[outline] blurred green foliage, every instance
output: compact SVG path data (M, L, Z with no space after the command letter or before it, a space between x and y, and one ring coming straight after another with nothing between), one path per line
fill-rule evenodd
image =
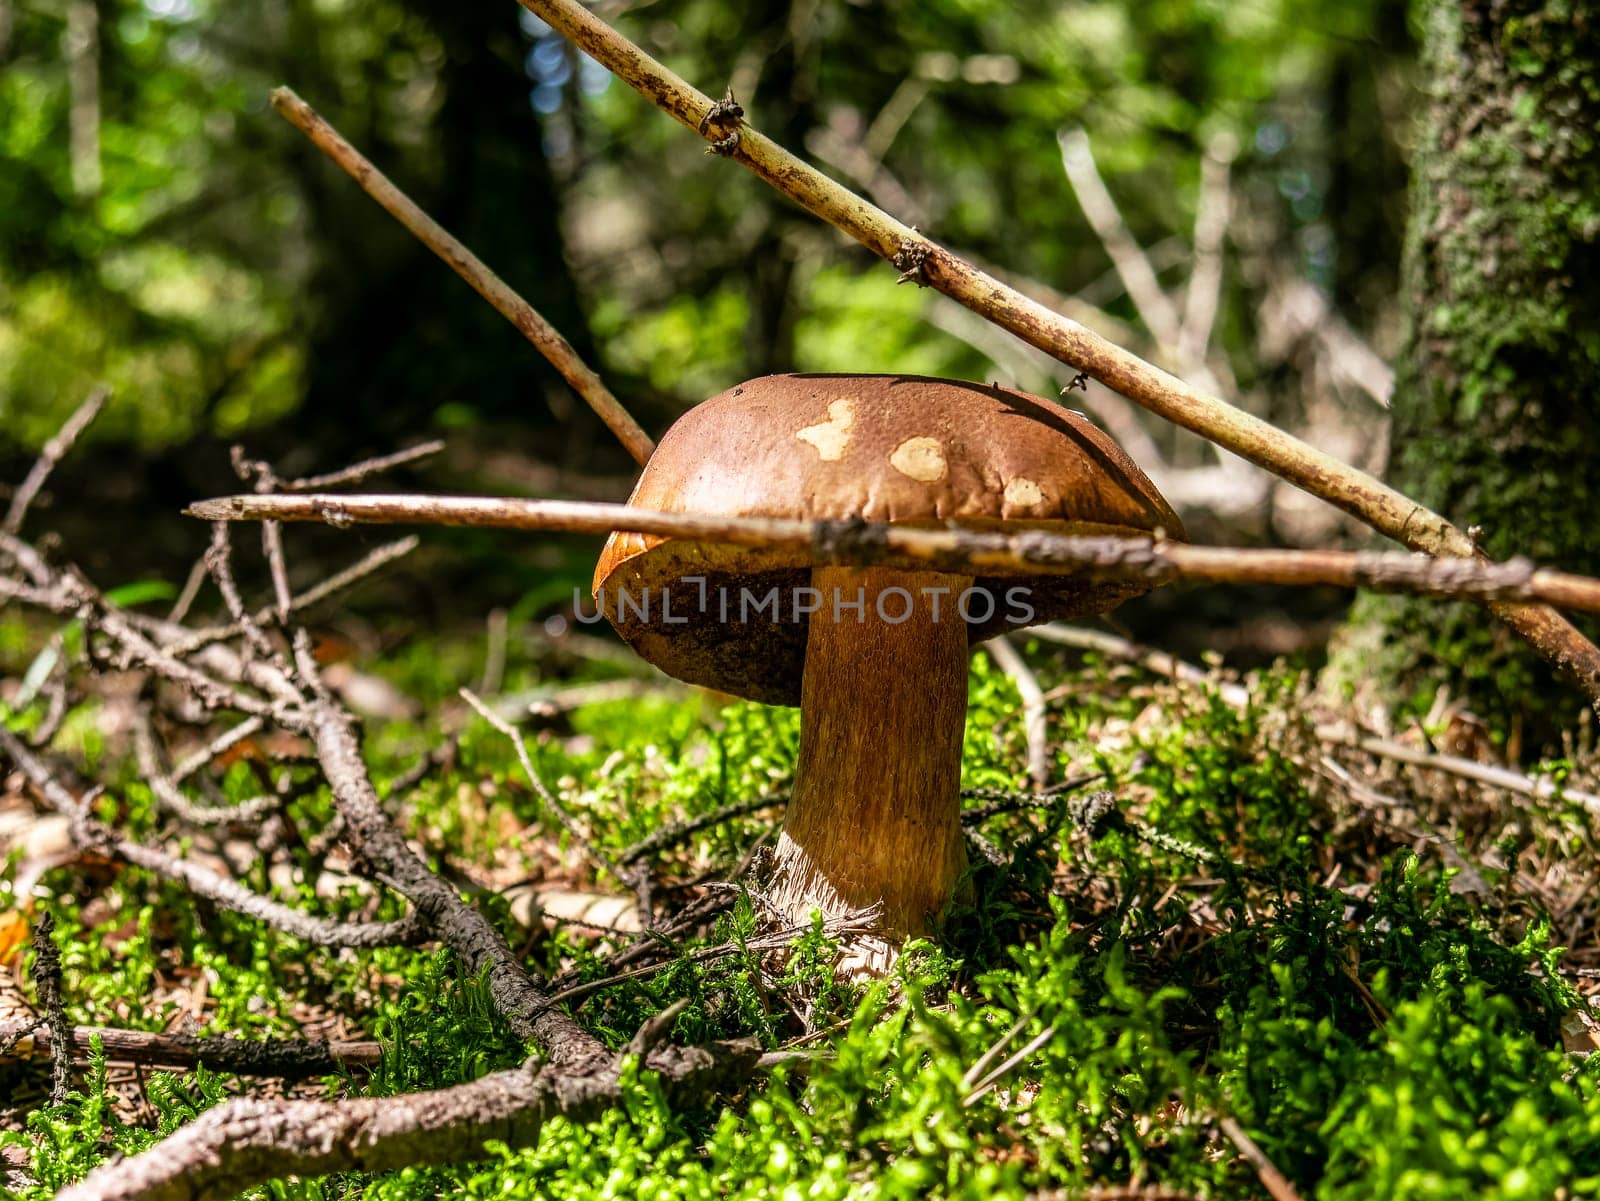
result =
M733 166L704 158L696 140L514 5L457 5L445 0L288 0L245 8L203 0L0 0L0 451L38 444L96 379L111 382L119 398L95 434L155 449L287 423L325 453L417 435L436 422L514 427L540 455L621 462L600 428L511 329L269 111L269 87L288 82L561 327L657 430L684 405L751 375L782 369L921 370L979 377L994 372L982 352L925 321L926 300ZM992 263L1067 291L1103 287L1107 263L1064 182L1055 135L1062 126L1086 128L1133 233L1180 269L1196 201L1200 150L1220 133L1240 146L1238 203L1252 240L1325 289L1366 328L1380 321L1393 289L1394 230L1404 182L1394 145L1410 42L1395 5L1349 0L1307 12L1285 1L1025 4L972 0L862 5L832 0L749 6L717 0L607 6L621 29L708 92L731 82L756 124L941 238ZM1232 282L1220 329L1245 385L1253 381L1250 319ZM1134 313L1110 291L1102 303L1125 319Z

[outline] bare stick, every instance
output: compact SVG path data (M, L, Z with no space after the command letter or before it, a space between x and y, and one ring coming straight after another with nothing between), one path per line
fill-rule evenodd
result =
M971 1089L963 1099L962 1104L964 1108L969 1108L1004 1078L1007 1074L1051 1040L1056 1035L1056 1026L1049 1025L1020 1049L992 1071Z
M856 521L810 522L796 519L715 517L657 511L607 503L443 496L306 495L293 497L235 496L198 502L186 512L207 520L313 521L336 525L409 523L599 533L620 530L738 544L809 548L814 563L879 563L954 571L996 567L1041 576L1084 572L1102 578L1156 579L1165 582L1261 584L1363 588L1431 596L1517 601L1538 600L1586 611L1600 611L1600 580L1536 567L1524 559L1504 562L1376 552L1213 547L1136 537L1063 535L1037 531L1008 534L952 526L937 530Z
M14 494L0 530L13 535L20 530L28 510L57 464L70 450L84 431L99 414L110 394L109 387L101 385L94 388L54 436L47 441L29 472Z
M1178 658L1173 654L1142 645L1108 632L1057 623L1031 627L1027 633L1043 640L1079 649L1092 651L1135 662L1154 674L1165 676L1184 683L1203 684L1212 679L1211 673ZM1231 704L1241 707L1249 701L1248 690L1241 685L1217 680L1218 693Z
M1424 769L1437 771L1541 800L1560 798L1572 801L1600 817L1600 795L1561 786L1548 777L1534 776L1508 768L1435 752L1426 751L1387 739L1362 734L1341 724L1317 725L1315 735L1327 746L1341 746ZM1249 692L1243 685L1213 678L1212 674L1167 652L1158 651L1107 632L1059 624L1030 628L1029 634L1066 646L1092 650L1139 663L1147 670L1187 684L1214 686L1223 700L1236 707L1248 704Z
M1425 751L1387 739L1362 735L1337 726L1322 725L1316 728L1317 737L1326 744L1348 746L1366 753L1412 766L1438 771L1540 800L1562 799L1576 803L1593 814L1600 816L1600 796L1586 791L1565 788L1547 777L1536 777L1506 768L1458 757Z
M1016 685L1021 700L1027 752L1028 775L1034 787L1041 790L1048 786L1050 775L1050 758L1047 732L1045 699L1037 679L1017 649L1003 634L984 643L984 649L993 661Z
M354 563L292 598L288 607L290 615L311 607L359 582L388 564L412 552L419 544L418 537L409 535L375 548ZM211 644L239 636L243 631L242 624L235 622L229 625L194 629L170 644L168 650L181 658ZM278 621L278 609L276 605L259 608L251 617L259 627Z
M915 268L912 276L1146 408L1264 468L1411 547L1431 554L1473 558L1480 554L1470 538L1444 518L1392 488L1245 411L1176 378L992 278L851 192L740 120L731 130L726 120L712 121L714 103L574 0L518 0L673 118L814 214L859 241L881 258ZM1549 607L1494 600L1488 605L1600 707L1600 650Z
M167 616L168 622L181 623L187 618L209 573L203 556L193 563L178 596Z
M298 1079L333 1074L345 1067L374 1067L381 1057L382 1044L370 1041L272 1040L196 1036L179 1033L162 1033L93 1026L73 1026L70 1039L60 1044L75 1061L84 1062L96 1039L102 1044L109 1062L187 1068L203 1065L211 1070L247 1075ZM0 1050L10 1041L12 1049L0 1054L0 1059L55 1052L58 1044L52 1033L33 1033L27 1023L0 1026ZM20 1045L32 1033L31 1048Z
M206 565L246 643L256 655L268 662L280 662L278 653L246 609L232 573L228 523L218 521L213 523L211 543L205 557ZM265 528L272 528L275 523L267 522Z
M170 777L174 785L180 783L224 753L262 730L264 723L260 718L247 718L214 738L205 746L186 757L173 768Z
M208 806L196 804L187 797L164 766L149 711L138 705L133 718L133 738L136 760L140 774L161 806L189 824L205 826L229 823L254 823L283 805L282 798L270 794L256 797L235 805Z
M423 211L292 90L282 86L272 92L272 103L278 113L303 132L321 151L350 176L391 215L439 257L521 332L573 387L641 465L649 459L655 445L598 376L550 323L478 258Z

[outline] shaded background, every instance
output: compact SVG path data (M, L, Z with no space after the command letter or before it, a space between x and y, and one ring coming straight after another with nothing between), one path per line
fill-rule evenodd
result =
M293 87L558 326L655 436L693 402L752 375L781 370L909 371L997 380L1053 396L1071 374L930 292L895 285L894 272L727 163L513 4L282 0L243 7L199 0L0 0L0 479L17 480L32 452L98 379L117 392L86 446L53 481L54 506L38 519L64 526L73 553L109 584L140 574L180 580L204 535L173 514L189 498L235 489L225 449L236 440L298 473L438 435L450 451L394 486L622 499L632 461L517 333L268 108L271 85ZM1386 455L1385 364L1397 345L1397 285L1415 54L1402 5L1137 2L1020 5L995 1L744 5L718 0L596 5L604 17L708 93L730 82L757 126L918 227L1129 346L1372 471ZM1195 539L1327 546L1359 535L1337 515L1093 386L1071 399L1119 436L1181 510ZM436 531L394 584L402 609L425 621L475 621L494 605L531 617L561 611L597 550L595 542ZM1244 661L1317 649L1346 596L1230 589L1132 605L1118 617L1180 649L1217 648ZM1216 319L1175 339L1129 298L1064 169L1058 133L1081 128L1122 220L1181 315L1196 267L1222 271ZM1231 211L1219 257L1195 252L1206 177L1214 200L1225 162ZM386 533L297 534L342 560ZM352 601L396 608L395 592Z

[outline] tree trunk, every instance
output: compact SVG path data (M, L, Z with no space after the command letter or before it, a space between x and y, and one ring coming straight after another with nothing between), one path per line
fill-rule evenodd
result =
M1600 489L1600 115L1600 8L1565 0L1429 0L1423 5L1423 104L1413 157L1411 207L1402 274L1407 325L1393 403L1392 481L1408 494L1465 526L1480 526L1482 546L1493 557L1520 555L1586 574L1600 569L1600 541L1591 524ZM1345 683L1380 685L1398 702L1428 705L1438 684L1448 682L1500 731L1515 734L1525 719L1536 741L1572 719L1581 703L1501 627L1474 608L1368 596L1359 601L1331 668Z

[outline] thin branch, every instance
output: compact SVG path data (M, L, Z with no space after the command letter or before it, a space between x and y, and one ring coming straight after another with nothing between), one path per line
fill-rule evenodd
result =
M52 438L47 441L29 472L14 494L0 529L7 534L15 535L20 531L28 510L56 466L99 414L110 394L109 387L102 385L95 387Z
M998 1066L964 1096L962 1103L964 1108L970 1107L995 1086L1008 1074L1052 1039L1056 1033L1056 1026L1049 1025L1004 1062Z
M181 623L187 618L209 573L203 556L193 563L177 598L168 613L167 620L173 623Z
M0 1060L54 1052L59 1044L72 1059L83 1062L98 1039L109 1061L170 1068L203 1066L214 1071L289 1079L300 1079L332 1074L349 1067L372 1068L380 1061L383 1045L377 1042L282 1039L264 1040L223 1037L203 1037L179 1033L162 1033L93 1026L72 1026L70 1038L58 1044L51 1033L33 1033L29 1023L0 1026ZM29 1034L33 1034L30 1047L21 1045Z
M617 858L619 864L630 865L671 846L684 841L703 830L777 806L785 805L788 800L787 793L731 803L695 817L675 822L661 828L622 851Z
M811 212L862 243L882 259L915 265L914 278L958 301L1023 339L1143 406L1266 469L1412 548L1432 554L1474 558L1480 553L1467 534L1407 496L1251 414L1173 376L1011 289L870 204L743 122L712 122L714 103L574 0L519 0L529 9L672 117ZM1491 599L1488 606L1600 707L1600 651L1550 607Z
M253 824L282 806L284 799L270 794L252 798L235 805L199 805L185 795L163 763L163 757L154 732L151 715L144 706L138 706L133 717L133 740L136 760L140 774L161 806L167 809L184 822L199 826L209 826L228 823Z
M279 114L303 132L315 145L409 231L438 256L522 333L589 405L641 465L648 460L655 444L565 338L541 315L477 257L422 210L292 90L282 86L272 91L272 104Z
M1029 778L1036 789L1044 790L1048 785L1051 773L1045 699L1036 677L1014 645L1002 634L984 643L984 649L993 661L1014 683L1021 699Z
M310 730L339 815L344 819L346 836L373 869L373 873L409 899L437 937L457 952L465 974L486 973L491 997L518 1037L538 1044L552 1062L569 1065L592 1064L605 1054L603 1046L554 1005L497 929L485 917L463 901L455 888L428 867L397 829L379 801L361 752L353 718L329 697L322 697L310 707Z
M244 637L246 645L265 662L280 663L280 657L259 626L246 610L232 572L228 522L213 522L211 542L205 558L208 570L222 595L226 606ZM276 523L268 522L269 527Z
M1261 1183L1274 1201L1300 1201L1299 1195L1290 1182L1234 1118L1222 1116L1219 1120L1219 1125L1225 1135L1255 1171Z
M415 536L409 535L375 548L354 563L292 598L288 607L291 615L307 609L363 580L388 564L414 551L421 541ZM235 622L228 625L194 629L170 644L168 649L179 657L184 657L203 647L239 636L243 631L242 624ZM264 606L251 615L253 621L260 627L277 621L277 606Z
M620 972L604 978L588 981L568 987L554 994L552 1003L570 1003L623 983L651 976L684 962L698 963L724 958L747 951L785 950L797 938L809 932L811 928L808 924L799 924L781 928L764 936L702 948L653 964ZM850 914L825 922L822 928L825 936L843 939L869 932L872 928L867 914ZM653 932L645 931L647 937Z
M1028 1011L1021 1016L964 1072L960 1085L964 1092L972 1089L987 1073L990 1067L994 1062L1026 1027L1033 1017L1033 1011Z
M203 747L187 756L171 770L170 779L175 785L180 784L191 775L240 743L252 737L263 729L265 723L259 718L248 718L213 738Z
M1342 746L1412 766L1438 771L1540 800L1561 799L1577 803L1591 813L1600 816L1600 796L1581 790L1566 788L1548 777L1535 777L1507 768L1454 756L1420 750L1391 740L1363 735L1338 726L1324 725L1316 727L1316 735L1324 744Z
M1317 726L1314 734L1324 745L1345 747L1412 766L1452 775L1541 800L1561 799L1572 801L1600 817L1600 795L1564 786L1547 777L1534 776L1506 767L1482 763L1457 756L1425 751L1388 739L1362 734L1343 725L1326 724ZM1058 644L1087 649L1136 662L1149 671L1184 683L1213 686L1224 701L1239 708L1249 702L1249 691L1242 685L1224 680L1169 653L1146 647L1111 633L1058 624L1030 628L1029 634Z
M442 452L446 447L444 440L431 440L396 452L366 460L332 472L278 483L278 489L291 493L314 492L361 482L370 477Z
M313 521L336 525L407 523L599 533L621 530L744 545L808 548L814 563L877 563L978 574L998 567L1038 576L1085 573L1097 578L1156 580L1160 582L1259 584L1361 588L1438 597L1547 602L1585 611L1600 611L1600 580L1536 567L1521 558L1498 563L1478 559L1436 558L1399 552L1360 552L1200 546L1142 537L1061 535L1034 530L1011 534L952 526L936 530L881 523L703 516L592 502L437 496L312 495L291 497L237 496L197 502L186 512L207 520Z
M1073 778L1042 791L1026 792L989 788L964 788L960 795L963 800L978 800L986 803L964 808L961 815L962 824L975 824L1001 814L1027 809L1048 809L1061 805L1067 794L1105 778L1105 773L1095 772ZM1100 806L1098 799L1103 794L1095 793L1087 797L1066 799L1067 809L1073 821L1081 824L1082 815Z
M1134 662L1156 675L1165 676L1184 683L1203 684L1213 681L1212 673L1180 659L1174 654L1139 644L1109 632L1057 623L1029 628L1028 635L1076 649L1087 650ZM1233 705L1242 706L1249 702L1248 690L1241 685L1218 679L1215 684L1223 698Z
M74 842L81 847L91 848L184 886L193 894L317 945L364 948L416 943L426 932L416 915L390 922L351 922L319 918L255 892L197 862L176 858L165 851L125 839L87 814L85 803L74 797L39 758L33 755L17 737L0 725L0 751L10 758L54 809L71 820Z
M648 927L653 919L648 900L648 887L640 882L648 878L648 870L629 871L620 866L612 856L589 837L563 803L552 793L535 767L520 732L497 714L468 688L461 688L458 693L486 722L511 741L520 764L544 807L555 816L560 824L583 851L614 878L639 892L640 915L644 926Z

